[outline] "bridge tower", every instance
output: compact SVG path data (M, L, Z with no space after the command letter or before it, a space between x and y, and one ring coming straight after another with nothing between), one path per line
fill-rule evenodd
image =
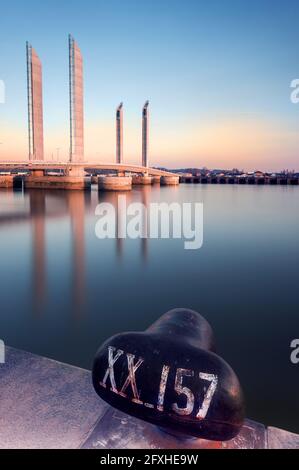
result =
M145 168L149 166L148 155L148 136L149 116L149 112L148 108L149 104L149 101L146 101L142 111L142 164Z
M43 120L43 107L42 84L42 67L41 62L36 52L28 42L26 44L27 68L27 87L28 109L28 125L29 147L29 160L44 160Z
M84 161L84 120L83 95L83 60L81 52L73 37L69 34L69 82L70 116L70 162L79 163Z
M119 164L123 163L123 102L122 104L121 102L116 111L116 163L120 163Z

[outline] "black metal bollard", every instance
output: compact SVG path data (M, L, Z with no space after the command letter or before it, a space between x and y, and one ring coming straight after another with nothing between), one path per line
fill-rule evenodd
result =
M241 429L244 418L244 401L239 381L231 368L224 360L214 353L214 341L212 329L207 321L196 312L188 309L175 309L166 313L144 332L130 332L117 335L105 342L96 354L93 369L93 384L98 395L112 406L124 412L154 424L168 431L210 440L225 441L235 437Z

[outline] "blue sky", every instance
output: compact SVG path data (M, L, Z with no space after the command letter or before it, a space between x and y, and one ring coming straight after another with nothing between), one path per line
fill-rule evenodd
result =
M299 2L294 0L278 1L263 0L247 2L242 0L129 1L55 0L40 2L13 1L1 6L0 33L0 78L6 83L6 103L0 106L0 158L27 158L25 41L29 40L39 55L43 65L44 121L46 156L50 157L59 146L61 156L67 158L68 148L68 64L67 35L71 32L80 46L84 59L85 99L85 151L87 159L113 160L115 154L114 115L117 104L123 100L125 108L125 157L130 162L140 161L140 117L142 105L146 99L150 99L151 121L151 163L172 166L198 166L254 168L268 169L299 168L298 157L299 105L290 103L290 82L299 76Z

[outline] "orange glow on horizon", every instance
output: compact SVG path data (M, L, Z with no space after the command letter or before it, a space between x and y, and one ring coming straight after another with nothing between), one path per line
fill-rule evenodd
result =
M185 167L201 167L229 169L234 167L247 170L262 170L277 171L286 168L299 170L298 163L299 133L291 130L277 121L266 121L256 116L252 117L224 118L191 126L186 123L184 127L180 126L163 129L152 124L150 128L150 164L172 168ZM102 121L92 122L86 121L85 130L85 160L92 161L115 162L115 123ZM1 131L0 160L23 160L28 158L27 127L1 125ZM69 152L68 129L45 128L45 159L49 161L59 159L63 161L68 159ZM124 124L124 162L131 163L141 163L141 122L140 127L128 122Z

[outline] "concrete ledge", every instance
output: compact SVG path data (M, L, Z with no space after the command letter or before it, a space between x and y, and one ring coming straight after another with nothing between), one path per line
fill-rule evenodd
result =
M262 449L266 448L266 430L264 426L249 420L246 421L239 435L231 441L223 442L218 442L192 438L182 439L164 432L156 426L141 420L135 418L109 407L106 413L98 423L94 430L86 441L81 447L85 449Z
M58 448L77 448L82 445L98 421L109 407L96 394L93 389L90 372L22 351L6 347L6 363L0 366L0 391L1 403L0 426L0 448L14 449L19 448Z
M75 448L94 449L258 449L299 449L299 436L273 427L267 429L261 424L247 420L238 436L230 441L224 442L215 442L198 439L183 439L167 434L155 426L125 414L109 406L98 397L93 389L90 372L85 370L12 348L6 346L6 364L0 364L0 394L1 402L0 425L0 449L39 449L71 449Z
M291 433L290 432L273 427L268 427L268 449L299 449L299 435Z
M41 177L33 176L27 176L24 180L25 188L30 189L54 189L77 190L81 190L88 189L91 184L90 178L74 176L39 176Z

